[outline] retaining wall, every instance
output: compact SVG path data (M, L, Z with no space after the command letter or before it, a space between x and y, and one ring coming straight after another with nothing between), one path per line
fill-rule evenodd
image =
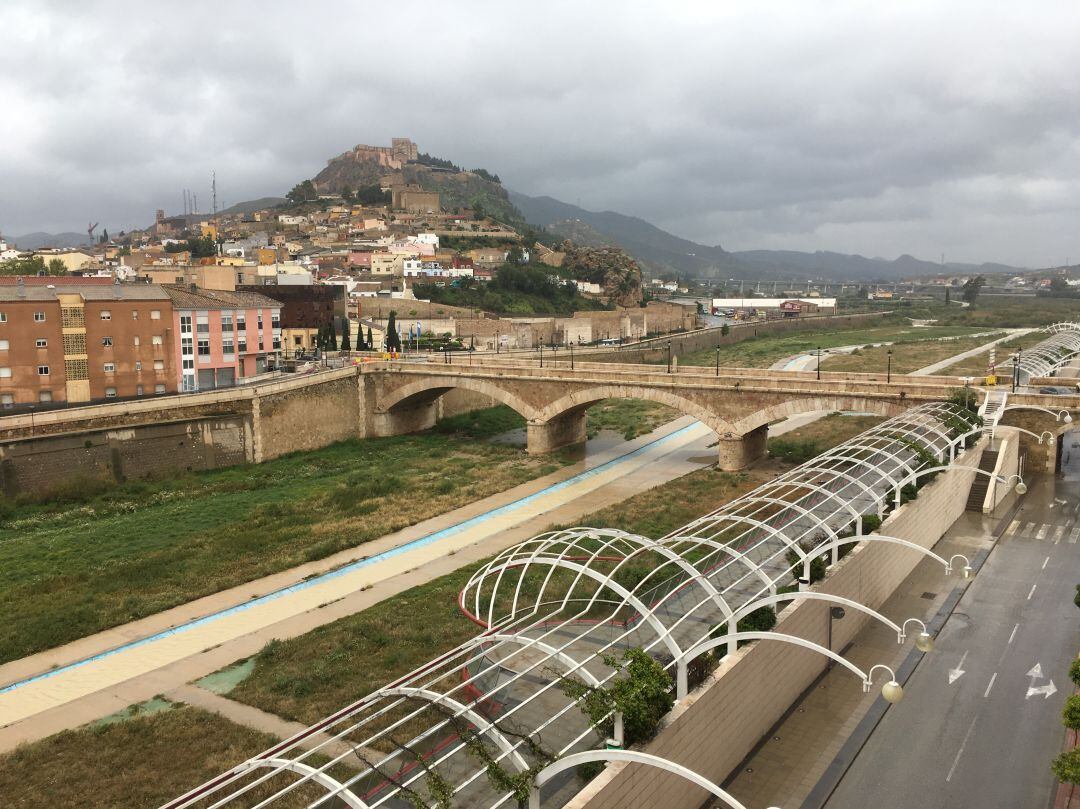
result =
M670 713L657 736L642 749L690 768L715 783L722 783L824 669L827 661L821 654L779 642L758 641L725 659L714 673ZM703 790L676 776L653 768L620 763L612 764L566 805L567 809L621 809L627 806L654 806L669 809L699 809L709 797ZM813 590L848 597L874 608L880 607L924 557L901 546L865 542L851 551ZM894 511L878 532L932 547L964 510L972 475L945 473L922 488L917 499ZM803 601L784 610L774 631L804 638L826 645L829 603ZM871 618L849 609L847 619L834 625L833 648L843 648ZM955 462L962 466L977 465L986 443L984 439ZM853 674L851 688L862 688Z

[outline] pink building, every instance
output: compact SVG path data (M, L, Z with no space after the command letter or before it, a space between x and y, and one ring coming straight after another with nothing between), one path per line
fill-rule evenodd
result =
M202 289L192 286L164 286L172 301L179 390L187 392L233 386L243 378L257 375L274 368L281 345L280 317L281 303L259 293Z

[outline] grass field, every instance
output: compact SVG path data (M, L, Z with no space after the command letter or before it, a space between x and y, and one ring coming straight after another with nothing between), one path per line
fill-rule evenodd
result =
M55 809L62 806L83 809L152 809L271 745L277 739L190 706L179 706L165 712L64 732L0 756L0 804L7 809ZM304 786L291 793L288 800L273 805L298 808L307 805L324 791ZM265 798L270 792L263 785L251 794ZM277 779L266 782L279 788L287 783Z
M442 433L381 439L353 440L263 463L183 476L158 483L129 484L81 497L71 492L64 502L9 506L0 528L0 662L19 658L235 585L352 547L555 470L563 463L560 456L533 458L516 449Z
M888 351L892 351L892 373L907 374L955 355L981 346L1002 335L997 334L978 337L963 337L946 341L935 338L919 342L908 342L900 345L862 348L850 354L830 355L822 358L822 369L828 371L839 371L885 373L888 367Z
M460 612L455 599L468 578L481 562L398 594L355 615L348 616L292 639L271 642L256 656L253 671L227 696L293 720L310 723L396 679L479 633L480 629ZM775 476L776 462L765 462L743 473L722 472L712 468L703 469L642 492L622 502L582 518L575 524L618 529L658 538L715 509ZM800 429L798 439L813 442L823 451L882 420L877 417L845 417L834 414Z
M795 354L813 351L818 347L825 348L879 342L914 343L937 340L943 337L965 336L980 330L967 326L951 326L914 328L906 318L883 316L881 325L840 330L835 329L753 337L740 342L720 347L720 365L728 367L768 367L778 360ZM710 366L716 363L717 349L707 349L678 358L680 365Z
M884 421L883 417L874 415L868 416L846 416L838 414L831 414L823 418L800 428L768 440L768 450L771 457L792 463L801 463Z
M962 325L989 328L1036 327L1060 321L1074 321L1080 318L1080 300L1032 296L980 295L974 307L963 308L954 303L946 307L942 302L926 307L913 306L904 310L905 314L918 318L935 318L940 325Z
M1024 347L1032 346L1049 336L1041 331L1012 338L999 344L995 348L997 368L1000 376L1003 372L1006 378L1010 377L1012 369L1011 358L1017 346ZM940 373L959 376L984 376L987 371L989 356L989 350L949 366Z
M596 436L600 431L607 430L619 433L626 440L631 440L652 430L680 416L678 411L657 402L637 399L607 399L594 404L587 412L587 433L589 438ZM465 432L479 438L489 438L526 426L525 419L504 404L447 418L436 425L436 432Z

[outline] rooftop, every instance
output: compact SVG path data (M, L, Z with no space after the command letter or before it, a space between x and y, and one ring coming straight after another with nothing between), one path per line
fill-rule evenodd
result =
M162 288L172 300L174 307L182 309L205 309L281 307L280 302L259 293L247 291L232 291L216 290L174 285L166 285Z

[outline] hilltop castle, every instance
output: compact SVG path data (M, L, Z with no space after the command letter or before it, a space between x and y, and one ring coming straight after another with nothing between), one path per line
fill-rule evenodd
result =
M336 158L327 162L332 164L335 160L348 159L358 162L367 161L374 162L378 165L389 169L400 169L405 163L417 160L418 156L418 146L408 138L392 138L392 145L388 147L360 144Z

